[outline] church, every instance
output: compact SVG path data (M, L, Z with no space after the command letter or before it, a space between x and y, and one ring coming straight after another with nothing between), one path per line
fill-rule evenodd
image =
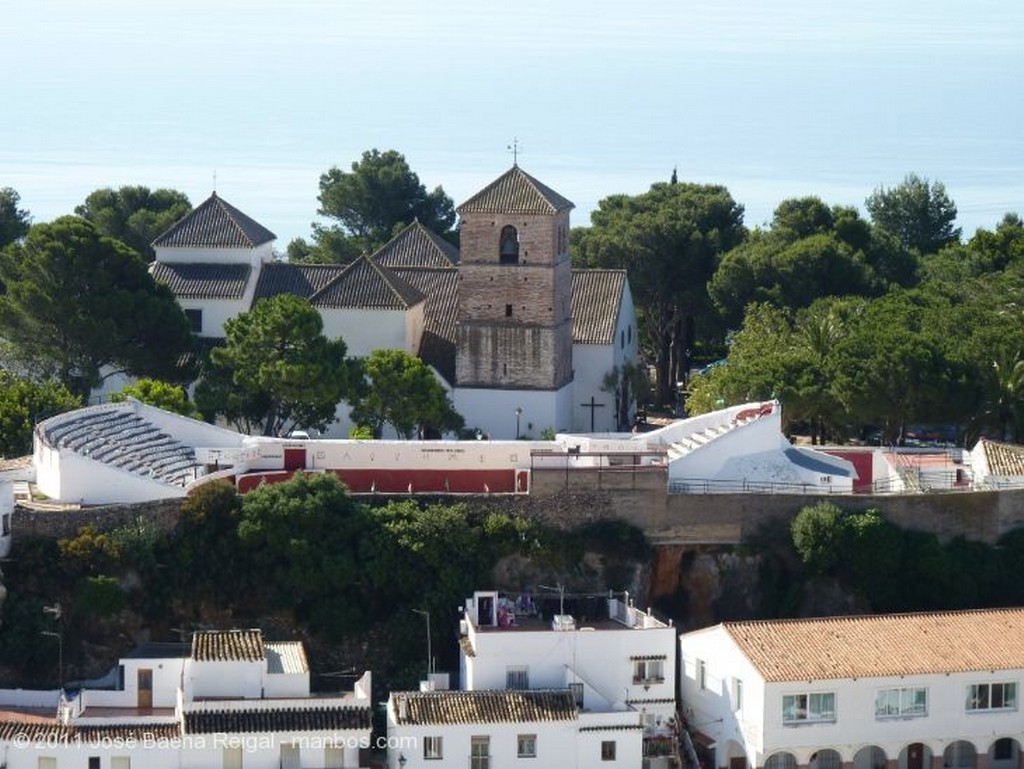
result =
M627 276L623 270L572 269L569 244L571 202L515 165L459 206L460 249L414 221L372 255L363 256L346 265L293 264L280 261L273 252L274 233L214 194L154 241L153 277L173 291L198 337L211 347L224 337L224 321L250 309L255 302L286 292L304 297L322 314L325 335L344 338L350 356L365 356L375 349L397 348L418 356L434 370L468 427L496 439L538 438L550 432L611 433L629 431L632 408L616 402L616 389L607 383L638 357L637 323ZM323 437L346 437L351 426L347 406L341 404L337 421Z

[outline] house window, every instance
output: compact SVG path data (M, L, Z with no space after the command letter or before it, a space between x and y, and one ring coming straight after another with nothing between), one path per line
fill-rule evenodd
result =
M191 331L197 334L202 332L202 309L185 309L184 313L189 324Z
M517 757L522 758L532 758L536 757L536 734L520 734L517 738Z
M2 520L2 529L0 529L0 535L5 536L9 536L11 533L11 514L4 514L0 520Z
M631 324L627 326L627 340L630 344L632 341L632 329Z
M923 687L906 687L880 690L876 695L875 714L877 718L924 716L927 715L927 689Z
M500 264L517 264L519 261L519 240L518 233L515 227L511 225L506 225L501 229L499 250Z
M743 683L741 679L735 678L732 681L732 703L733 711L739 711L742 709L743 689Z
M783 722L787 724L809 722L835 722L835 693L831 692L822 693L813 693L789 695L783 695Z
M625 345L625 332L621 330L620 331L620 347L624 349Z
M50 757L40 756L37 760L37 769L56 769L56 757Z
M96 756L88 757L88 769L100 769L101 764L100 761L100 757Z
M584 685L581 683L570 683L569 688L574 700L575 704L578 709L583 709L584 703Z
M660 683L664 682L663 660L659 659L646 659L644 660L634 660L633 665L633 684L641 684Z
M1013 759L1013 750L1014 746L1012 738L1000 738L993 744L993 760L998 761L1007 761Z
M424 737L423 744L423 758L429 760L438 760L443 759L443 745L441 736L430 736Z
M967 711L997 710L1015 710L1017 706L1016 699L1016 682L1003 682L1002 683L976 684L968 687L967 706Z
M473 736L471 739L470 769L490 769L489 762L489 736Z
M701 691L706 690L707 686L707 676L706 661L698 659L697 662L697 673L696 675L698 687Z
M601 761L616 761L616 741L601 741Z
M130 757L111 757L110 769L131 769L131 761Z
M522 666L510 666L506 668L506 689L515 690L524 690L529 689L529 680L528 667Z
M513 304L506 304L505 307L505 316L508 317L512 317L513 308Z

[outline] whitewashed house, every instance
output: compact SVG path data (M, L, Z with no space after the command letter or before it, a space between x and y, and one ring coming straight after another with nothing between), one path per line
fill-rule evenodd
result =
M435 760L482 769L524 766L522 759L534 758L539 766L610 766L631 767L667 765L675 749L675 661L677 634L673 627L615 597L594 598L575 603L576 614L562 613L540 618L533 599L526 595L513 599L494 591L478 591L465 604L460 649L460 691L439 690L435 677L418 692L392 692L388 705L388 739L411 741L420 748L389 754L390 767L430 767Z
M691 734L710 767L788 769L1018 769L1024 732L1019 696L1024 674L1024 608L951 612L726 623L681 635L680 701Z
M120 661L108 688L81 688L70 693L0 691L0 763L8 769L120 769L143 768L294 769L368 766L371 735L370 672L364 674L349 693L315 695L310 693L309 668L301 642L267 643L259 630L196 632L191 644L146 644Z

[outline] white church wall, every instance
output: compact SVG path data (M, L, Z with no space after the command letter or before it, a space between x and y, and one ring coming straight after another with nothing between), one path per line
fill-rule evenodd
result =
M155 261L168 263L250 264L254 266L262 262L268 262L274 260L273 242L271 241L254 248L168 247L155 247Z
M578 432L611 432L616 430L616 411L614 394L602 389L604 377L612 371L614 364L614 351L610 345L587 345L575 344L573 348L574 384L573 417L572 430ZM593 402L593 422L591 416L591 402Z
M415 355L417 349L413 344L413 340L408 338L407 322L407 311L360 308L319 308L324 322L323 334L330 338L341 338L345 341L348 357L365 356L377 349L400 349ZM422 316L422 303L408 312L418 312Z
M574 387L571 383L557 391L455 388L453 400L456 410L463 416L467 429L477 428L493 439L507 440L516 438L516 408L523 409L518 420L520 438L538 438L543 430L550 428L556 432L565 431L572 417L572 399Z

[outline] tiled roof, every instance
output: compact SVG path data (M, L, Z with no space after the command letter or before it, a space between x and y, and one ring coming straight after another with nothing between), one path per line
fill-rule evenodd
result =
M201 247L224 248L253 248L277 238L272 232L220 198L214 193L209 198L155 239L153 247Z
M353 261L332 281L310 297L313 306L333 308L349 307L391 309L405 309L426 300L424 294L390 271L364 256Z
M568 208L573 208L574 204L514 165L511 169L461 205L457 210L460 215L467 213L499 213L552 214Z
M405 228L370 257L377 263L389 268L402 267L426 267L454 269L459 259L459 251L455 246L424 226L416 220Z
M346 705L302 708L283 707L270 710L246 710L186 711L184 715L185 734L282 732L360 729L369 729L371 725L371 715L369 706Z
M426 296L424 329L418 357L434 367L449 383L454 383L456 352L455 345L458 302L458 273L457 269L443 268L394 267L389 270Z
M726 623L722 626L767 682L806 681L828 679L898 676L1024 668L1024 608L969 611Z
M302 642L285 642L269 643L264 644L268 667L268 674L296 674L309 672L309 667Z
M53 721L47 723L11 721L0 721L0 742L12 742L16 744L49 742L73 744L76 739L84 743L98 743L102 741L121 741L129 739L142 740L146 739L159 740L170 740L180 736L180 728L174 724L154 724L150 725L134 724L114 724L98 726L77 727L63 724Z
M261 631L257 629L247 630L201 631L194 634L192 642L192 658L197 661L260 661L265 659L265 650Z
M625 270L581 269L572 271L572 281L573 342L579 344L613 344L626 278Z
M167 285L177 298L194 299L240 299L244 293L251 271L251 266L246 264L176 263L154 262L151 268L151 273L155 281Z
M270 263L262 265L254 296L254 301L286 293L306 298L310 297L340 275L345 269L346 265L332 264L327 265L313 264Z
M1011 477L1024 476L1024 446L1003 443L982 438L981 440L989 475L996 476Z
M545 721L566 721L576 719L577 710L574 699L569 690L496 690L490 691L392 692L393 708L399 723L425 725L503 723L521 723ZM400 704L405 698L405 708Z

